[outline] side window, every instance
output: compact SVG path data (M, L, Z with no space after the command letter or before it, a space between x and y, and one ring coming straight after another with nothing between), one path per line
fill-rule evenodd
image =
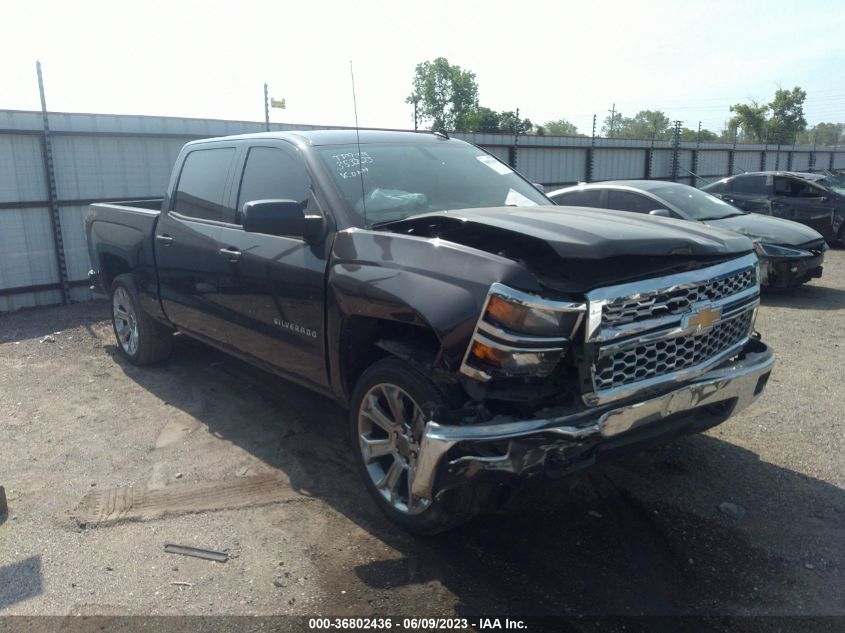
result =
M774 190L776 195L792 197L811 198L817 198L825 195L824 191L813 185L809 182L796 178L774 177Z
M557 205L568 206L600 207L601 189L588 189L563 193L551 198Z
M282 199L300 202L304 210L309 199L310 181L304 166L301 162L284 150L270 147L253 147L249 151L238 195L238 214L239 218L245 203L256 200L271 199Z
M733 181L733 185L732 189L734 193L749 194L766 194L766 176L736 176Z
M229 168L235 153L235 148L214 148L216 149L194 150L187 155L179 178L173 206L173 210L183 215L199 219L212 220L230 223L234 221L234 210L224 205L224 190L229 172Z
M627 191L611 190L608 193L608 208L619 210L646 213L659 208L663 208L664 205L643 195Z

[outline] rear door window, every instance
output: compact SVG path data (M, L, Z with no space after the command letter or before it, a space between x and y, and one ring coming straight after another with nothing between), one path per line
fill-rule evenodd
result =
M562 193L552 197L552 199L557 205L568 206L600 207L600 202L602 190L598 189L589 189L585 190Z
M230 168L235 154L235 148L214 148L192 151L187 155L183 165L176 191L173 206L175 212L192 218L231 223L235 220L234 209L229 208L223 201Z
M611 209L636 212L641 213L648 213L653 210L664 207L660 203L646 196L633 192L618 190L608 190L608 208Z
M733 183L732 190L734 193L745 194L766 194L766 176L762 175L760 176L738 176L734 178Z

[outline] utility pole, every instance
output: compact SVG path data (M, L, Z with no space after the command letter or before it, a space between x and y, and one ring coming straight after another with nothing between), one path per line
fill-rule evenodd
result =
M594 113L592 121L592 127L591 142L590 146L587 150L586 170L585 179L586 182L591 182L593 179L595 156L596 125L597 121L597 115Z
M682 121L676 120L674 123L673 140L672 173L672 181L677 182L679 166L679 150L681 130Z
M266 131L270 132L270 109L268 87L268 85L265 81L264 86L264 99L265 121L265 127Z
M62 301L66 306L71 301L63 238L60 212L57 202L58 198L53 157L52 144L46 100L42 71L40 61L36 61L36 66L41 106L43 124L42 141L42 151L47 189L48 201L51 214L51 226L53 237L59 281L62 295Z
M516 170L518 163L518 142L520 126L519 113L519 108L517 107L515 111L514 136L514 164L513 166Z
M609 132L609 137L612 138L614 133L615 119L615 113L616 115L615 107L615 103L612 104L612 109L608 111L611 115L610 127Z
M815 169L816 148L817 134L818 129L814 129L813 135L812 150L810 154L809 163L809 167L810 171Z

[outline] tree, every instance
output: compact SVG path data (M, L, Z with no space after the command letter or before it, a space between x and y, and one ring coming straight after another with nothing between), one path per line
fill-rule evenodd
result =
M778 142L782 144L791 144L796 141L799 134L806 129L807 122L804 116L803 106L807 93L796 85L792 90L778 88L772 101L767 104L760 104L753 100L748 104L735 104L729 108L735 115L729 122L730 128L741 128L745 139L760 142Z
M741 128L746 140L762 142L766 140L767 126L767 114L769 110L769 105L760 104L752 100L750 104L737 104L730 106L730 111L736 114L730 119L729 126L732 128Z
M774 98L769 105L772 115L768 122L770 139L785 144L791 144L795 141L798 134L806 129L807 124L803 110L803 104L807 95L805 91L796 86L791 91L780 88L776 91Z
M530 134L534 127L533 123L527 118L519 118L519 129L516 131L516 113L513 111L504 111L500 113L500 118L499 131L503 133L509 133Z
M500 127L501 115L493 110L489 108L481 106L465 117L465 124L461 131L474 132L500 132Z
M822 122L817 124L800 135L800 142L803 144L815 144L821 146L830 146L841 145L845 143L845 124L839 123Z
M641 110L633 118L627 119L623 119L620 123L620 132L616 135L628 138L639 139L650 139L653 135L657 138L664 138L668 135L671 136L671 122L668 116L661 111Z
M478 107L478 90L474 72L462 70L459 66L450 64L446 58L440 57L432 61L427 61L417 64L413 81L413 91L406 99L406 103L416 105L419 120L431 123L431 129L466 129L470 122L470 118Z
M619 132L620 124L624 121L621 112L615 112L607 115L604 120L601 130L602 136L620 136Z
M701 142L712 141L719 139L719 135L709 130L703 128L700 130L683 127L681 130L680 140L684 141L695 142L700 140Z
M555 136L577 136L578 134L577 127L573 124L565 119L562 118L554 121L548 121L542 126L537 126L537 133L540 134L539 130L544 128L545 134Z

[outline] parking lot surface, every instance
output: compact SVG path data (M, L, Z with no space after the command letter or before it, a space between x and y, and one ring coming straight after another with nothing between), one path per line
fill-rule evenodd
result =
M346 413L328 401L200 345L181 340L169 362L145 369L132 366L117 356L105 301L0 315L0 485L5 487L10 512L0 527L0 614L302 614L328 616L369 615L534 615L719 614L845 615L845 249L829 251L824 277L796 290L765 295L757 324L779 359L762 400L719 427L536 489L503 514L487 514L450 533L428 538L411 537L389 524L370 501L354 469L346 441ZM225 564L165 553L166 542L229 552Z

